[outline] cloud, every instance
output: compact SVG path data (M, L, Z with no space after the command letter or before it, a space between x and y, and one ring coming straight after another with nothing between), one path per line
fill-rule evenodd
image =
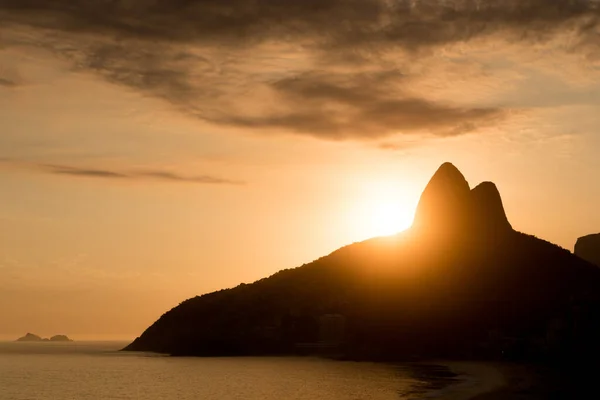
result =
M125 174L106 170L94 169L83 169L75 167L64 166L50 165L42 165L42 167L55 174L81 176L101 178L128 178L129 176Z
M45 171L53 174L95 178L119 179L138 180L152 180L176 182L206 184L218 184L239 185L244 183L244 182L225 179L209 175L193 176L184 176L169 171L153 170L143 170L123 172L103 169L85 168L70 166L42 164L37 166Z
M550 40L558 34L570 34L573 51L598 52L598 32L600 12L597 0L418 0L309 0L297 1L265 0L55 0L0 0L0 19L6 22L5 33L13 26L32 29L16 42L48 49L70 62L74 70L94 72L110 82L131 88L166 101L181 112L216 125L261 131L283 131L333 140L346 139L372 140L399 134L427 132L437 136L460 135L490 124L500 124L507 116L506 105L486 106L438 101L428 93L409 93L410 80L421 78L417 66L431 61L429 56L449 46L460 46L482 40L501 40L529 45Z
M272 86L288 109L278 113L261 112L259 116L245 116L238 114L217 122L245 127L260 128L279 128L301 132L331 139L358 138L375 139L387 136L394 133L426 130L439 136L453 136L474 130L479 126L492 123L503 116L502 110L491 108L463 108L429 101L409 95L393 89L393 84L399 75L388 72L383 74L367 75L349 74L349 76L307 74L274 82Z
M598 17L598 0L441 0L305 0L301 2L283 2L279 0L84 0L1 0L0 6L5 18L39 27L56 29L77 33L96 33L129 38L175 42L215 42L228 45L250 44L274 38L293 40L308 37L313 41L317 38L322 38L315 44L352 46L367 42L394 43L413 48L471 39L494 31L509 30L535 35L559 29L561 24L583 17ZM582 31L592 29L598 21L589 21L578 28Z
M0 86L11 88L17 86L17 83L14 81L7 78L0 77Z
M182 176L171 172L161 171L142 171L134 174L135 177L145 178L169 181L180 182L184 182L208 184L235 184L233 185L243 184L244 182L225 179L220 178L208 175L194 176Z

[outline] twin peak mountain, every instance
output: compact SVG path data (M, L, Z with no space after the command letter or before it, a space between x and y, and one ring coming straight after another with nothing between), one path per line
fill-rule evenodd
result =
M506 216L500 194L495 184L491 182L483 182L471 190L469 185L462 173L452 163L444 163L437 171L431 179L423 192L416 211L413 227L414 231L424 231L433 234L451 235L479 233L485 232L497 235L512 231L512 228Z

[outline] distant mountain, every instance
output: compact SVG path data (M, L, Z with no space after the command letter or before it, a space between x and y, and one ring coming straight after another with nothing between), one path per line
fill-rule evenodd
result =
M26 335L16 340L19 342L69 342L74 341L70 339L65 335L57 335L53 336L49 339L47 338L43 338L37 335L31 333L27 333Z
M69 342L74 341L65 335L54 335L56 336L52 336L49 340L53 342Z
M575 247L575 254L584 259L600 267L600 233L582 237L577 240Z
M327 350L344 357L359 359L399 359L419 357L496 357L502 354L517 357L562 357L596 354L600 348L597 339L600 335L600 269L553 244L513 230L506 216L500 194L493 182L485 182L471 190L464 176L451 163L445 163L434 175L422 194L411 229L393 236L376 238L344 247L327 256L295 269L284 270L257 282L188 299L162 316L125 349L200 356L279 354Z
M27 333L26 335L17 339L17 341L22 342L36 342L43 341L42 337L39 336L31 333Z

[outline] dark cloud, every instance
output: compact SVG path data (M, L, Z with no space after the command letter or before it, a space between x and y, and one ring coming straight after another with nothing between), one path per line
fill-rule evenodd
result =
M407 133L425 130L439 136L452 136L472 131L483 125L493 124L505 115L503 111L491 108L463 108L432 102L411 96L393 89L393 84L403 75L396 71L386 71L373 74L350 74L346 76L326 74L307 74L277 81L271 85L288 109L277 113L264 114L257 116L229 115L214 122L244 127L262 129L276 128L304 133L330 139L362 138L367 139L377 139L396 133Z
M0 77L0 86L9 87L9 88L18 86L16 85L18 84L14 81L7 78L4 78Z
M499 123L506 114L501 108L462 107L430 100L427 93L409 94L404 87L412 76L386 67L381 56L391 51L403 53L414 64L425 54L440 47L488 37L500 37L512 42L545 40L562 31L574 33L573 46L598 47L598 0L395 0L105 0L0 0L0 19L6 23L32 27L44 31L31 43L50 49L70 61L75 69L95 72L107 80L165 100L185 113L215 124L263 130L280 130L330 139L354 138L369 139L404 133L428 131L438 136L457 135L476 130L483 125ZM295 49L313 64L301 68L292 64L268 74L273 59L285 60L288 55L275 51L277 43ZM359 66L371 71L368 75L358 71ZM358 67L352 72L347 72L347 67ZM261 108L257 104L273 105Z
M409 48L465 40L494 31L510 29L531 34L558 29L560 24L582 17L598 17L598 0L398 0L394 1L374 0L315 0L293 1L270 0L8 0L0 0L0 8L7 19L32 25L75 32L109 34L121 37L162 41L208 42L217 41L222 45L276 38L294 40L304 37L321 38L321 43L354 45L370 41L396 42ZM589 20L581 29L590 29Z
M323 138L334 139L360 138L365 139L376 139L386 137L396 133L407 133L426 130L437 136L454 136L473 131L482 126L495 123L505 115L501 110L490 108L457 108L442 105L420 99L404 98L406 99L380 99L376 102L362 106L351 106L353 110L346 110L336 113L319 107L320 102L315 102L310 106L304 106L304 110L291 111L287 113L266 115L254 117L232 116L214 122L241 127L259 129L271 129L276 128L308 134Z
M368 45L381 46L395 46L414 51L455 43L468 41L496 34L504 35L505 39L522 41L529 40L537 41L549 38L552 34L565 29L572 29L583 35L587 29L598 26L599 9L597 0L457 0L453 1L426 0L413 2L397 2L390 10L388 22L379 28L367 31L353 30L351 35L341 35L330 43L335 46L362 48ZM411 7L409 3L416 3Z
M594 0L400 0L393 1L375 0L308 0L298 1L266 0L7 0L0 0L0 8L7 19L37 26L85 33L94 32L130 38L164 41L217 41L222 44L231 44L275 38L295 40L302 37L322 38L321 42L354 44L372 40L394 42L411 47L417 47L468 39L497 30L511 29L526 32L554 30L558 24L584 16L598 17L598 2Z
M89 169L73 167L66 166L52 165L42 165L42 167L55 174L68 175L81 176L103 178L129 178L129 176L124 174L106 170L96 169Z
M262 0L74 0L1 0L0 7L8 20L23 22L39 27L58 29L74 32L110 34L126 38L165 41L217 41L222 44L238 45L240 41L249 42L283 36L296 38L307 34L316 35L330 31L330 27L341 20L353 25L368 25L376 21L384 12L383 2L375 0L308 0L300 1Z
M120 179L143 180L158 180L176 182L207 184L243 184L243 182L224 179L208 175L198 176L183 176L172 172L155 170L149 171L137 171L125 172L102 169L83 168L70 166L58 165L52 165L44 164L39 166L42 170L55 174L97 178Z

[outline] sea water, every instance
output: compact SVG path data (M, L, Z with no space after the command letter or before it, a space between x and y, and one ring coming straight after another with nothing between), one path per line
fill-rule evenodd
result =
M126 342L20 343L0 343L0 400L197 400L204 399L283 400L365 400L412 399L450 383L451 378L431 376L415 366L356 362L346 362L307 357L186 358L172 357L149 353L119 352Z

